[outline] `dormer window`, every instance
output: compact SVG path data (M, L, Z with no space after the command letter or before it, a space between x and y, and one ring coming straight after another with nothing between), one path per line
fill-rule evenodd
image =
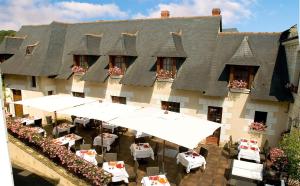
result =
M94 64L99 57L100 56L84 55L75 55L73 56L74 64L72 68L72 71L75 73L85 73L92 64Z
M38 43L37 43L33 45L27 45L26 48L25 54L28 55L32 55L34 51L34 50Z
M161 57L157 59L157 75L156 75L158 79L174 79L176 77L177 67L178 59L173 57Z
M229 88L234 89L250 89L254 78L255 72L254 66L245 66L234 65L230 66L229 84Z
M110 74L108 75L116 76L120 76L124 75L125 72L129 65L128 62L127 64L128 58L125 56L110 56L109 69L108 73Z

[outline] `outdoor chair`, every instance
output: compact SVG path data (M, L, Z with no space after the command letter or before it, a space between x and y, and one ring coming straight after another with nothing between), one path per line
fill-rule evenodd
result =
M71 146L71 151L76 152L76 150L80 150L80 145L82 145L84 140L83 138L80 139L75 141L75 145Z
M74 123L74 121L76 118L76 116L75 115L71 115L72 123Z
M148 167L146 168L147 176L151 176L158 175L160 174L159 169L159 167Z
M189 151L189 149L185 147L181 146L179 146L179 153L185 152Z
M129 176L129 178L128 176L129 182L136 182L136 184L138 180L138 176L137 172L139 165L137 161L135 161L134 167L132 167L127 164L125 164L125 168Z
M117 161L117 153L105 153L104 155L104 159L106 162L113 161Z
M59 132L58 135L58 137L60 137L64 136L68 134L68 131L62 131L64 132Z
M34 125L37 127L42 127L42 119L36 119L38 120L34 120Z
M70 128L70 133L76 133L76 126L74 126Z
M80 145L80 150L90 150L91 148L91 144L84 144Z
M199 154L205 158L206 159L208 154L208 150L206 148L202 147L201 146L199 153Z
M96 154L95 158L97 162L98 167L102 167L103 161L103 156L98 154Z

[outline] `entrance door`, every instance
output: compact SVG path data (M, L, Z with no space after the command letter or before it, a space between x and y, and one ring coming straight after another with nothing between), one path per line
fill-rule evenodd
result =
M222 119L222 107L216 107L208 106L208 109L207 120L219 123L221 123ZM210 136L206 138L206 143L209 144L214 144L219 145L220 135L220 131L221 129L219 128Z
M23 115L23 106L19 104L14 104L15 112L15 116L20 117L24 116ZM21 90L12 90L13 94L13 101L17 101L22 100L22 97Z

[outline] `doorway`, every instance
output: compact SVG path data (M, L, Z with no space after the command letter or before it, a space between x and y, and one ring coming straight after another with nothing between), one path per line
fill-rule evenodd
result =
M20 117L24 116L23 115L23 106L19 104L14 104L15 114L15 116ZM13 101L18 101L22 100L22 97L21 90L13 90L15 89L12 90L13 94Z
M219 123L223 122L222 121L222 107L218 107L208 106L207 120ZM219 127L212 135L207 137L206 139L206 143L208 144L212 144L219 145L221 129Z

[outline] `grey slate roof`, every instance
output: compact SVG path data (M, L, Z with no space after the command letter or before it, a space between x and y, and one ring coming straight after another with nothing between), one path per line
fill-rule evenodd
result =
M253 99L274 100L291 100L290 94L283 88L288 79L281 80L280 77L286 77L287 73L285 69L285 54L280 50L279 39L281 33L249 33L229 32L219 33L221 19L221 16L157 19L119 21L104 21L85 23L69 24L53 23L49 25L33 26L23 26L16 36L27 36L13 57L3 63L1 67L4 73L25 75L46 76L56 75L56 79L68 79L72 74L73 56L70 54L101 55L98 59L88 70L83 77L83 81L104 82L108 76L109 55L116 55L133 56L134 61L129 67L120 82L125 85L142 86L153 86L156 79L155 64L158 57L181 57L184 61L177 73L172 85L172 89L198 91L207 96L228 96L228 72L226 66L231 65L250 65L258 68L250 95ZM26 46L39 42L32 55L25 55Z
M109 51L107 54L107 55L120 56L137 56L136 47L136 35L134 34L122 33L120 37L115 44Z
M3 41L0 45L0 54L15 54L21 45L24 39L24 37L14 37L6 36Z
M6 61L1 65L2 72L8 74L13 74L35 76L48 76L57 75L58 70L61 65L61 61L62 53L64 49L64 42L66 30L66 25L55 22L49 25L31 26L23 26L17 34L17 36L22 37L26 36L20 47L13 56ZM25 55L26 46L35 44L38 43L35 48L31 55Z
M184 50L181 39L181 35L182 34L178 33L171 32L169 36L167 41L160 47L158 49L155 53L154 56L161 57L182 57L184 58L188 56Z
M74 48L70 53L72 55L100 55L100 46L102 35L98 35L87 34L83 35L79 45Z

